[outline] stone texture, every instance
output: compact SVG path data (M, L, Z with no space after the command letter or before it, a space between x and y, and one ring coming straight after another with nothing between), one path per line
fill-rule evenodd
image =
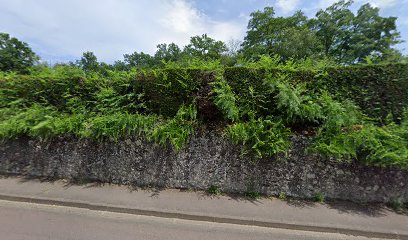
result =
M184 188L206 190L212 185L217 185L226 193L255 191L269 195L277 195L282 192L288 196L308 198L317 193L323 193L327 198L367 202L386 202L396 200L408 202L408 172L390 168L367 167L354 163L341 163L331 159L327 160L311 154L304 154L309 139L298 135L292 137L292 150L285 156L254 161L247 157L240 157L240 149L213 132L206 132L193 137L185 150L176 153L169 148L166 149L145 141L142 137L135 137L115 143L109 142L96 142L84 139L58 139L43 141L24 138L12 141L0 141L0 173L5 174L13 174L37 177L46 177L105 182L138 186Z

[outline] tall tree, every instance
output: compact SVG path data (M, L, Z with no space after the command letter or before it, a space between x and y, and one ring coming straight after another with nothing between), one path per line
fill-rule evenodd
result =
M184 47L183 54L185 54L189 56L198 57L206 59L219 59L223 53L227 51L227 47L225 43L221 41L217 41L211 38L205 34L201 35L203 36L194 36L190 38L190 43Z
M39 57L34 53L27 43L21 41L16 38L12 37L6 33L0 33L0 71L15 71L23 73L27 73L32 66L39 61Z
M166 44L165 43L157 45L157 49L154 56L155 59L160 62L161 60L168 61L177 61L180 57L182 52L178 45L177 45L174 43Z
M93 52L87 51L89 52L84 52L83 55L79 61L77 61L77 65L81 68L86 72L95 72L99 70L100 65L97 59L97 58Z
M244 54L248 58L255 58L263 54L273 55L277 54L281 56L283 61L289 58L301 58L313 55L320 51L321 45L314 32L308 29L308 19L300 10L293 15L288 17L275 17L275 10L271 7L266 7L261 11L256 11L252 13L247 28L248 29L247 34L242 45Z
M324 51L324 55L334 57L340 62L344 60L343 59L350 47L351 30L353 29L353 21L354 15L349 8L353 2L347 1L342 0L332 5L326 9L318 11L316 15L316 19L312 19L309 23L316 32L316 34L320 40L323 45Z
M396 50L391 48L396 44L400 43L400 34L396 28L396 17L388 17L386 18L379 16L379 9L371 6L370 4L364 4L358 11L353 22L353 31L351 40L353 59L358 62L362 62L366 56L373 56L385 60L399 54Z
M342 0L332 5L325 10L321 10L316 14L316 18L310 21L310 25L316 32L316 34L324 46L324 52L326 56L334 58L338 63L353 64L351 63L363 62L366 57L372 55L376 57L384 57L393 54L398 54L398 51L392 50L392 46L400 42L399 38L400 34L396 29L396 17L390 17L386 18L379 16L379 9L372 7L369 3L360 7L356 15L349 9L354 1L346 1Z
M137 53L139 52L135 52L131 54L125 54L124 57L124 61L129 67L148 68L153 67L156 65L156 61L153 56L150 55L143 52Z

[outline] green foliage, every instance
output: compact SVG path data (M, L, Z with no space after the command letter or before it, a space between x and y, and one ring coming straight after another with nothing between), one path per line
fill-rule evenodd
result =
M404 206L404 205L399 198L394 198L389 202L389 206L396 211L400 211Z
M188 105L192 103L194 99L194 95L203 84L202 76L203 72L199 69L171 68L170 67L165 69L159 69L152 71L145 71L137 75L137 79L144 91L144 96L146 99L146 105L147 109L154 113L165 116L174 116L182 105Z
M218 109L222 111L227 119L234 121L237 121L239 117L239 110L236 105L236 101L235 96L227 82L221 77L220 76L213 84L213 88L212 90L214 94L213 100Z
M378 119L381 122L387 115L391 113L396 121L400 121L403 108L408 106L408 68L406 64L363 65L343 67L333 67L329 62L323 61L310 69L310 65L316 63L312 61L305 61L301 63L283 64L277 62L275 57L261 57L259 64L256 62L245 63L249 67L242 67L226 68L224 74L224 78L227 82L236 96L236 106L241 109L248 108L249 105L256 108L256 112L269 115L274 112L273 106L277 104L272 101L276 95L270 93L276 86L275 82L282 82L280 75L286 77L285 83L288 81L290 88L301 88L297 90L311 92L311 96L314 104L316 100L315 93L325 90L338 101L353 101L366 114L370 117Z
M28 73L30 69L34 64L38 62L39 58L32 50L27 43L21 41L16 38L8 36L9 34L0 32L0 71L13 71L23 73Z
M278 196L279 199L285 201L283 200L287 200L287 194L284 192L280 192Z
M55 112L52 108L39 105L34 105L30 108L25 110L10 109L10 111L14 111L14 114L9 112L8 118L0 122L0 138L5 139L10 139L17 138L24 135L33 136L39 135L40 137L47 133L44 129L49 127L48 124L55 114Z
M190 56L197 57L205 59L219 59L222 53L226 52L227 48L224 42L215 40L205 34L201 35L203 36L194 36L190 38L190 44L186 45L183 51L183 54Z
M300 10L293 15L286 18L282 17L275 17L275 10L271 7L266 7L261 11L256 11L252 13L248 25L248 30L243 43L243 49L244 55L248 58L257 58L261 55L273 55L277 54L281 56L281 60L285 60L296 57L298 58L302 58L314 55L319 52L321 48L321 44L311 29L308 29L307 22L307 18Z
M276 109L280 111L281 115L285 122L292 124L296 123L319 122L323 117L323 113L321 103L319 100L317 93L310 94L304 83L293 84L288 81L288 77L280 74L276 77L268 77L264 79L264 85L275 95L276 103Z
M325 197L323 193L319 192L318 192L314 194L313 197L313 201L320 203L323 203L325 201Z
M154 128L151 134L151 138L153 139L161 145L165 146L169 143L173 146L176 151L180 151L187 143L190 137L194 131L194 125L196 124L197 112L196 106L192 104L188 106L182 106L178 111L174 118L164 122Z
M278 122L268 119L258 118L260 119L251 119L250 121L242 123L236 123L230 126L226 129L227 135L233 143L243 145L243 154L249 153L253 155L257 158L260 158L269 156L273 156L279 153L286 152L289 147L289 135L290 131L280 122Z
M149 134L159 120L155 115L147 116L135 114L115 113L110 115L92 116L81 114L75 114L71 115L58 113L54 108L37 105L33 105L32 107L19 110L13 109L16 113L0 123L0 138L16 138L23 135L27 135L33 137L48 138L71 135L71 136L92 138L98 140L108 139L116 142L120 138L142 133Z
M364 62L367 56L372 56L378 63L389 59L401 61L401 54L393 46L401 42L400 34L397 30L396 17L380 17L379 8L373 7L369 4L362 5L355 15L351 9L352 1L341 0L325 9L317 12L315 18L309 19L300 11L295 12L292 16L280 17L275 16L275 10L271 7L266 7L261 11L251 12L247 34L244 39L242 51L246 59L257 59L262 55L280 55L282 61L293 59L298 60L309 57L316 59L327 58L335 60L338 64L351 64Z
M44 66L33 69L31 75L0 72L0 138L9 139L24 136L46 138L65 136L113 141L139 134L163 146L171 146L179 152L188 142L198 124L200 105L196 106L196 98L202 91L211 89L207 96L224 115L226 122L232 124L224 130L233 143L241 145L243 153L259 158L285 153L289 148L290 129L298 134L305 132L316 136L309 150L348 161L353 160L366 165L407 167L407 121L402 118L402 108L408 105L406 88L408 72L405 64L369 65L346 67L328 67L324 62L318 67L311 68L313 61L296 62L289 60L282 64L279 57L262 56L258 62L246 62L246 67L223 68L218 60L191 59L193 68L183 68L189 66L171 62L163 63L163 69L133 70L128 71L108 70L103 74L86 72L73 65L61 65L51 68ZM393 119L388 117L373 118L379 108L382 115L394 112ZM371 119L359 110L364 110Z
M77 63L80 67L82 69L86 72L96 72L99 70L100 66L99 62L97 61L97 57L95 56L93 52L84 52L82 57Z
M136 114L130 114L114 113L116 114L97 116L92 118L85 123L84 127L83 136L93 138L99 140L108 139L112 141L116 141L122 138L127 136L138 135L142 133L146 135L150 134L153 130L158 121L157 117L153 115L147 116Z
M383 65L363 65L344 67L333 67L327 68L327 75L319 79L313 79L315 88L324 88L338 99L347 100L351 100L357 104L369 117L385 119L387 115L391 113L394 117L396 121L400 121L403 108L408 105L408 69L407 64L385 64Z
M172 43L168 44L159 44L157 45L157 49L155 53L154 57L156 60L157 61L162 61L167 62L172 61L174 62L180 59L181 55L181 50L175 43Z
M334 156L340 159L345 160L355 159L361 163L373 166L395 166L401 168L408 168L408 129L405 124L403 125L398 125L394 123L380 127L369 123L362 125L355 125L343 128L336 132L322 132L318 137L313 148L327 156Z
M111 87L101 88L95 95L95 99L94 110L103 113L111 113L119 111L125 112L132 113L143 111L146 107L143 97L145 97L143 93L128 92L128 93L121 94Z
M213 185L212 184L208 190L208 192L210 195L214 195L217 196L222 194L222 192L220 188L220 187Z
M246 197L251 198L249 199L255 200L259 199L261 196L259 192L254 191L250 191L245 193Z

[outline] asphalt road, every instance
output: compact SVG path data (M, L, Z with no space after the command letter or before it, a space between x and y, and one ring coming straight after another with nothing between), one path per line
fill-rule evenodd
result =
M214 240L221 239L232 239L236 240L247 239L261 239L297 240L304 239L323 240L331 239L335 240L342 239L370 239L365 237L350 236L333 233L320 233L305 231L300 231L228 224L215 223L163 218L90 210L78 208L7 201L0 200L0 240L7 240L73 240L86 239L107 240L118 239L122 240L133 239L164 239L191 240L210 239Z

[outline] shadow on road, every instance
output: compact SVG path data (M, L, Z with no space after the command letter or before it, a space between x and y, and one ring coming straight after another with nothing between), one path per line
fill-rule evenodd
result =
M328 208L336 210L340 213L362 215L373 217L378 217L385 216L388 211L393 211L399 214L408 215L408 205L406 204L399 209L394 209L383 203L358 203L340 200L330 200L323 203L317 203L309 200L294 198L288 198L284 201L289 205L298 208L310 208L314 207L318 204L323 204ZM79 179L66 180L57 178L49 177L28 176L14 175L9 174L7 175L0 175L0 178L19 177L21 182L36 181L52 183L56 181L63 182L66 189L72 186L81 186L84 188L97 188L107 186L112 184L94 181ZM271 197L250 198L243 194L232 193L228 194L224 193L219 195L210 194L204 191L197 191L190 189L182 188L184 189L175 189L175 191L186 192L193 192L197 194L198 199L215 199L223 197L228 197L228 200L249 202L255 205L263 204L262 200L268 199L273 200L277 200L277 198ZM135 183L130 185L122 185L127 187L130 192L137 191L144 191L149 193L151 198L156 198L160 197L160 192L167 189L163 187L137 186Z

